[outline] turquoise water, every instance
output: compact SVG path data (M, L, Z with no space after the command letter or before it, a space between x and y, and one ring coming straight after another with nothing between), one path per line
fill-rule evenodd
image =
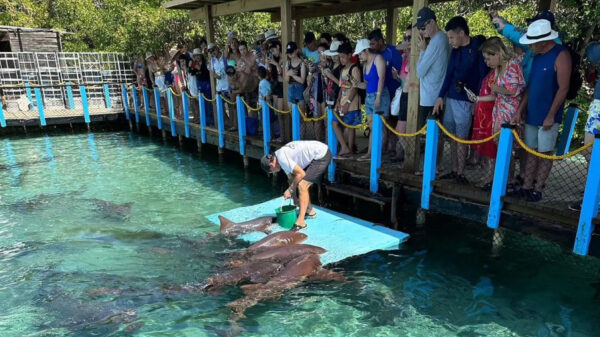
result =
M244 243L216 238L200 243L194 242L217 228L203 217L209 214L270 199L280 191L264 175L241 169L241 161L237 156L220 161L208 154L201 158L129 133L101 133L0 140L0 336L217 336L211 327L226 330L229 311L224 305L242 295L236 287L214 294L191 294L165 290L170 287L198 282L220 269L223 250L244 247ZM492 246L492 236L480 226L447 219L430 217L425 231L417 234L397 251L376 252L334 265L349 279L343 283L308 283L286 293L279 301L263 303L247 311L247 317L238 322L245 328L244 336L598 336L600 332L600 285L600 263L594 259L580 259L549 243L507 232Z

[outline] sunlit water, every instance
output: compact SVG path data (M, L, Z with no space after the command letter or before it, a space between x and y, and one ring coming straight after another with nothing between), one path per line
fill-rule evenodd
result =
M242 171L239 158L234 163L220 162L210 155L203 158L127 133L103 133L0 140L0 336L84 336L101 335L124 336L216 336L211 327L227 330L230 311L225 305L242 294L237 288L228 288L217 294L187 294L164 290L167 286L197 283L219 270L223 257L220 251L245 246L241 243L215 238L196 246L191 240L201 239L218 228L205 219L205 215L267 200L279 192L263 174ZM286 293L279 301L263 303L247 311L247 317L239 322L250 336L600 336L600 299L598 288L600 264L594 259L578 259L551 244L507 232L501 244L492 245L492 236L480 226L430 217L426 231L415 236L397 251L376 252L334 265L348 277L345 283L307 283Z

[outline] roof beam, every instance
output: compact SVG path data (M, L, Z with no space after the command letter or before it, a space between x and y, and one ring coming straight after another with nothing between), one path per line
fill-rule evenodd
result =
M211 13L213 17L237 14L247 12L261 11L278 8L281 6L281 0L235 0L233 1L229 1L211 6ZM205 17L204 12L204 7L200 7L190 11L190 18L194 20L199 20ZM318 3L320 0L290 0L291 6L302 5L312 3ZM195 0L173 0L166 4L165 7L170 6L172 7L171 3L179 2L179 5L191 3ZM276 11L278 15L276 17L281 18L280 12Z

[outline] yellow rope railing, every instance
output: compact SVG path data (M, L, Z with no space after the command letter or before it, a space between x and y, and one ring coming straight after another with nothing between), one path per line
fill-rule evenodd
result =
M181 94L179 94L175 93L175 92L172 87L169 87L169 89L173 95L177 97L181 97Z
M187 91L184 91L184 94L190 99L197 99L197 97L189 94L188 93Z
M523 141L515 130L512 131L514 137L517 142L524 150L533 155L544 159L551 160L560 160L572 157L582 152L591 147L594 143L589 143L575 150L560 156L552 155L547 155L536 151L527 146L524 141Z
M205 101L211 102L215 102L216 100L216 98L210 99L207 98L204 94L205 93L201 93L202 97Z
M234 103L236 102L230 101L221 95L219 95L224 102L228 104L232 105L236 104Z
M332 112L340 124L347 128L352 129L359 129L364 127L368 125L368 123L363 123L358 125L352 126L354 125L350 125L344 122L340 116L334 111Z
M243 97L242 96L241 100L246 107L249 111L260 111L261 109L261 107L253 108L245 101Z
M315 122L324 120L327 117L326 114L323 115L319 117L314 118L310 118L306 116L300 108L301 107L297 106L299 112L302 117L303 121L308 122Z
M291 113L291 110L285 110L287 111L281 110L280 110L271 105L270 103L266 102L267 106L273 110L278 113L284 114L288 114Z
M402 137L414 137L421 134L425 134L426 133L427 125L425 125L419 130L415 132L411 133L403 133L399 132L389 124L386 120L384 116L379 115L383 123L388 130L397 136Z
M499 136L500 132L500 131L497 132L492 135L491 136L484 139L478 140L465 140L458 137L457 137L451 133L443 126L441 122L437 121L436 122L436 123L445 134L450 138L455 141L462 144L469 145L473 145L482 144L490 141Z

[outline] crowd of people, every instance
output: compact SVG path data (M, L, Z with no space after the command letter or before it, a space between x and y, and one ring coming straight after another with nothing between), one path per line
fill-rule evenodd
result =
M314 118L314 139L325 140L325 122L319 119L331 106L341 121L334 120L333 127L339 144L338 159L371 160L371 140L365 154L357 153L355 130L351 127L372 119L373 115L380 114L401 134L406 131L410 71L415 71L419 82L419 113L422 121L431 116L439 118L445 129L460 139L489 140L506 122L514 125L527 146L543 154L552 154L555 150L565 103L582 84L576 82L578 61L572 59L573 51L563 44L555 27L554 14L545 10L527 21L528 27L520 29L491 12L492 21L499 33L512 43L506 46L504 39L497 37L472 36L466 18L455 16L442 26L433 10L425 6L419 11L416 24L406 27L401 42L386 41L380 29L373 30L368 36L353 43L342 33L333 34L323 33L318 37L312 32L305 32L302 48L294 41L283 46L274 30L268 30L252 44L239 40L232 31L228 35L225 45L220 47L201 38L191 53L181 44L163 53L148 53L144 60L137 60L138 85L156 86L163 91L170 86L176 94L202 95L211 99L210 74L215 78L216 92L232 101L239 95L251 106L259 106L259 101L266 101L277 110L288 110L295 102L306 117ZM486 191L491 189L498 138L480 144L469 146L451 141L452 170L440 175L438 179L453 179L460 184L468 184L464 169L469 161L481 164L488 171L477 185ZM528 153L516 147L520 163L519 168L511 179L508 193L531 202L540 201L553 162ZM406 149L406 140L384 131L383 137L384 151L391 153L392 160L402 162ZM586 142L591 142L594 134L600 133L600 93L596 89L586 128ZM592 69L597 69L600 59L600 45L592 42L585 51ZM273 113L275 136L283 137L285 116ZM228 128L233 131L238 127L234 106L226 106ZM410 66L411 38L415 38L419 56L414 70ZM249 108L248 117L260 118L259 114ZM181 115L181 102L175 107L177 115ZM283 95L284 83L288 84L287 95ZM212 113L207 113L208 122L212 124Z

